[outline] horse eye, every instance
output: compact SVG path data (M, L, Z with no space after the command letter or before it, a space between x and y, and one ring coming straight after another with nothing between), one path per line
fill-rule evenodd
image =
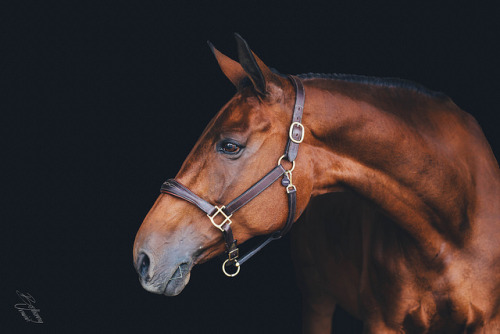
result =
M219 147L219 151L223 153L228 154L234 155L239 153L241 150L243 148L239 145L233 142L229 141L224 141L220 143Z

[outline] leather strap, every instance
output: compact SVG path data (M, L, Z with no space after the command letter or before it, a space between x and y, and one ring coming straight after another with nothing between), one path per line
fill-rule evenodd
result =
M230 224L225 224L223 227L223 232L224 238L226 245L226 252L228 255L229 262L234 265L239 256L239 250L237 247L237 240L234 239L233 233Z
M304 129L301 123L302 118L305 99L305 91L302 82L298 77L290 75L289 77L293 84L295 88L296 93L295 104L292 118L292 122L290 134L291 134L291 138L289 137L287 145L285 151L285 157L288 161L292 162L296 159L298 152L299 145L298 141L302 141L304 134Z
M282 165L278 165L274 168L266 175L251 187L235 199L228 204L225 209L226 214L231 215L249 202L263 191L277 180L281 176L286 172Z
M293 224L296 212L296 189L295 188L287 190L288 198L288 206L289 208L287 220L285 225L283 229L279 232L280 236L280 238L284 235L289 232Z
M288 233L292 226L294 221L296 210L296 191L297 190L293 189L288 192L288 203L289 211L286 223L283 229L279 231L269 234L265 240L250 251L245 255L238 260L240 266L271 242L279 239L287 233Z
M169 179L162 184L160 192L169 194L185 200L195 205L208 215L213 215L217 209L212 205L195 194L193 193L186 187L179 182L174 179Z
M267 174L239 196L228 204L223 211L227 216L231 216L231 215L249 202L272 184L286 172L282 165L278 165ZM169 179L162 184L161 188L161 192L170 194L187 201L195 205L208 215L213 215L217 209L211 204L195 194L179 182L174 179Z
M252 257L265 247L265 246L271 242L280 238L281 237L275 238L275 233L271 233L273 234L268 235L266 239L257 246L250 251L239 259L238 260L239 265L243 264Z

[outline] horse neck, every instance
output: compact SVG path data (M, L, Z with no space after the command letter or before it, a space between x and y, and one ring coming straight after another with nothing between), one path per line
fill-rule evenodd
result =
M310 157L313 173L312 195L334 191L339 185L351 189L374 202L390 217L410 233L431 258L440 252L445 241L458 246L463 244L474 223L478 206L478 184L481 173L488 170L496 183L494 189L498 189L498 167L484 136L472 117L462 111L448 98L438 98L407 89L383 87L333 80L307 80L304 122L312 137L300 154ZM478 164L476 157L481 153L489 163Z

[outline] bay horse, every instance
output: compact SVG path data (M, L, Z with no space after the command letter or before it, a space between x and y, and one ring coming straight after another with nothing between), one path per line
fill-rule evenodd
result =
M492 150L475 119L455 105L449 97L405 80L334 74L311 74L286 77L268 67L255 55L240 36L236 34L239 62L232 60L210 45L222 71L238 91L209 123L174 179L165 182L162 191L138 231L133 249L134 263L143 287L150 292L172 296L179 294L188 283L192 267L227 251L228 258L222 268L228 276L235 276L248 256L240 257L237 245L259 235L269 235L264 244L283 235L296 220L292 233L292 253L303 298L303 331L309 333L330 333L332 315L337 304L362 321L364 333L500 333L500 171Z

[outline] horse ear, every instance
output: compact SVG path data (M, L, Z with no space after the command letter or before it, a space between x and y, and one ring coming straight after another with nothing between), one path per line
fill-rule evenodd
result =
M239 34L235 33L235 37L238 45L239 62L253 84L258 93L264 95L268 95L268 83L273 82L280 85L281 81L279 77L275 74L252 52L247 43Z
M237 62L228 57L217 50L210 41L207 41L209 46L215 57L221 69L225 75L233 84L238 89L240 88L242 81L248 76L244 70L241 65Z

